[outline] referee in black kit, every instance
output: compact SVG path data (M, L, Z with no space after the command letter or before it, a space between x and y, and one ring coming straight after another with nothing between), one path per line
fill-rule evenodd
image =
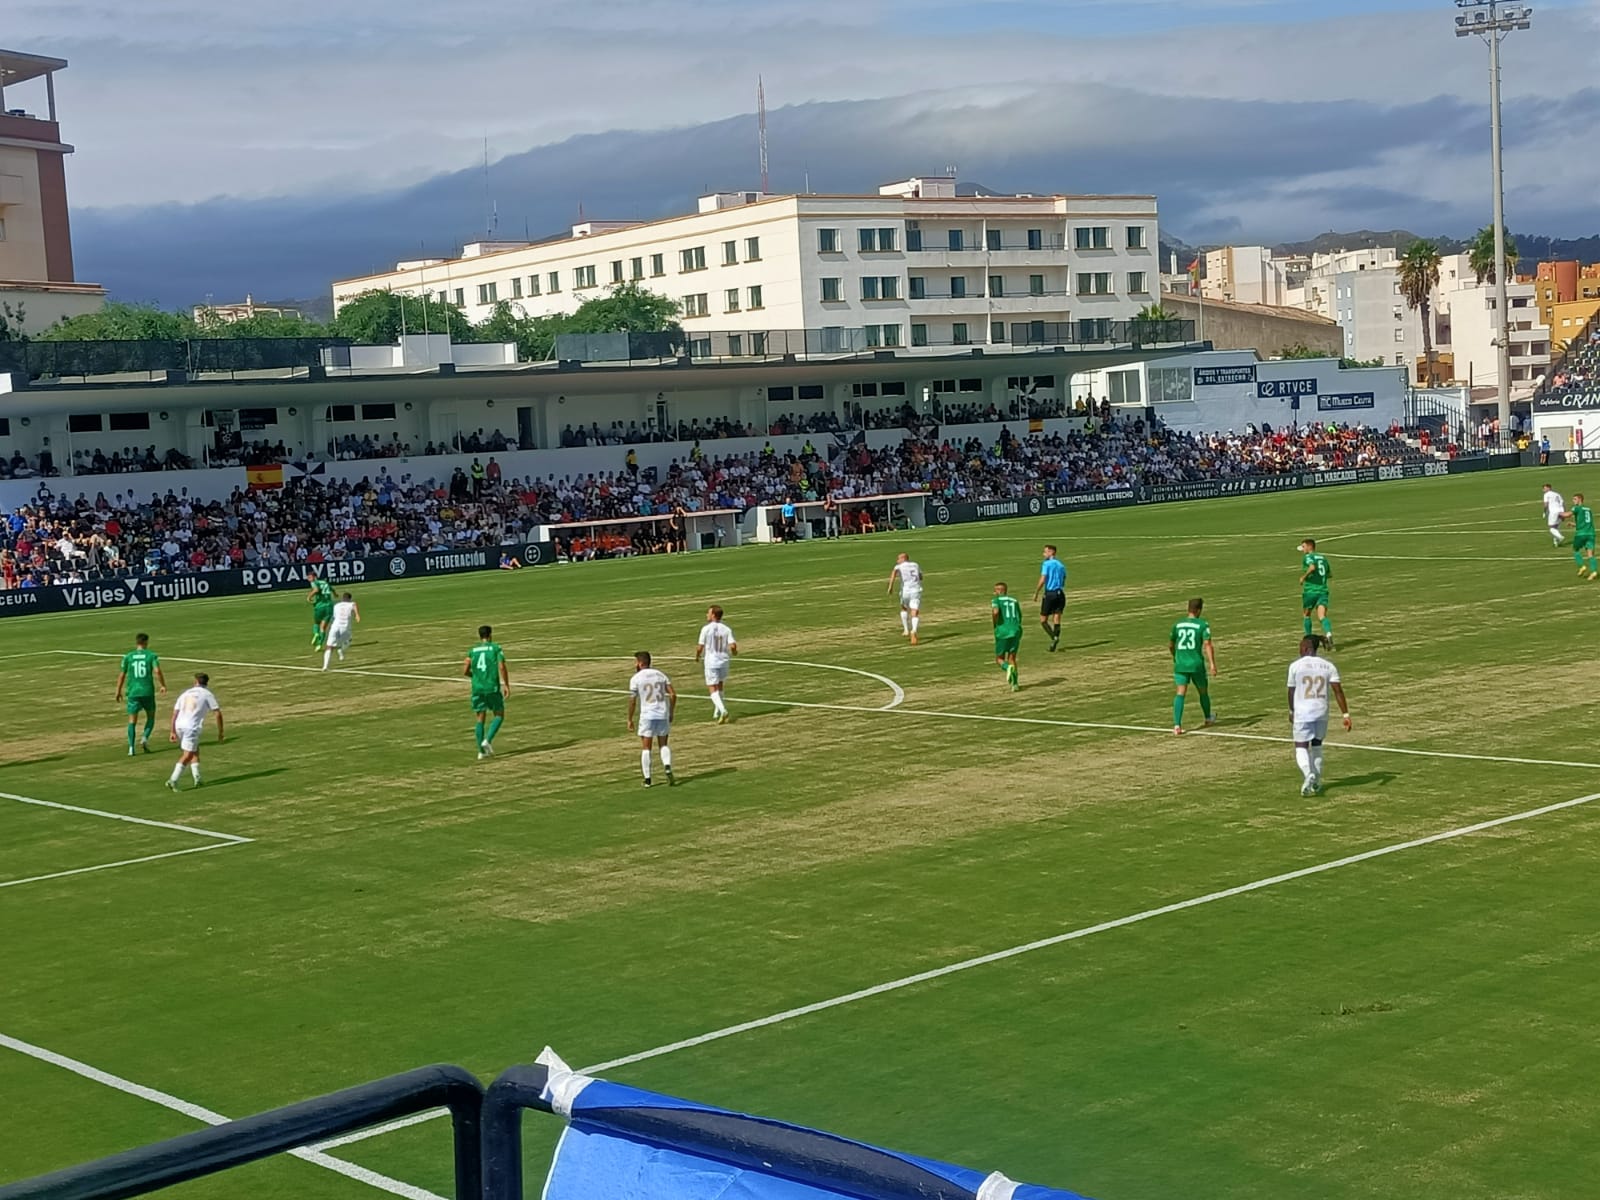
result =
M1057 649L1061 632L1061 620L1065 605L1065 595L1066 567L1057 556L1057 547L1048 543L1044 548L1040 577L1033 597L1038 600L1042 591L1043 597L1040 609L1042 627L1051 640L1047 650L1053 652Z

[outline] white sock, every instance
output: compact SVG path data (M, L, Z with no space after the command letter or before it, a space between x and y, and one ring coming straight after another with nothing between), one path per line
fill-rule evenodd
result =
M1311 765L1312 773L1315 778L1320 779L1323 771L1323 747L1319 745L1312 747L1310 751Z
M330 663L332 652L330 649L325 649L323 659L323 669L327 669Z
M1310 751L1306 748L1297 746L1295 750L1295 756L1297 764L1306 782L1310 782L1313 772Z
M914 633L918 632L920 623L920 615L915 615L911 617L910 624L910 631Z
M341 662L345 660L345 655L342 648L338 650L338 657Z
M901 616L903 632L909 633L911 628L911 622L909 614L905 610L901 610Z
M660 747L660 756L664 769L670 773L672 766L672 754L670 746L664 745Z
M181 777L183 769L183 765L180 761L174 768L170 777L170 781L176 783Z
M711 693L711 697L716 714L720 715L725 714L727 710L720 691Z
M196 760L190 764L191 773L193 778L196 783L200 782L201 776L201 766L200 761Z
M641 766L644 779L648 781L651 777L651 753L649 749L643 749L641 752Z

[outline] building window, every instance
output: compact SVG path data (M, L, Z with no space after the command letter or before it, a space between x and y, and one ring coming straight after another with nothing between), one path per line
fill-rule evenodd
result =
M954 322L952 326L952 342L956 345L966 345L970 343L968 324L964 322Z
M1131 250L1146 249L1145 238L1146 234L1144 226L1127 226L1126 231L1126 247Z
M150 414L146 412L113 412L108 415L107 430L111 432L121 432L139 430L148 430L150 426ZM239 410L241 424L254 416L254 426L276 425L276 408ZM0 432L10 432L8 427Z
M642 258L636 257L630 260L630 278L633 280L641 279L644 275L644 266Z
M876 398L879 394L879 385L875 382L852 383L852 398L856 399L869 398Z
M1005 326L1003 322L999 321L992 321L990 324L990 339L991 343L1002 343L1006 342Z
M877 239L877 230L873 228L860 228L858 232L858 244L860 252L876 252L878 248Z
M1405 329L1394 329L1394 341L1397 343L1403 343L1406 339Z
M880 327L876 325L867 325L862 328L863 340L863 346L870 348L876 348L880 346Z
M735 333L728 336L728 355L736 357L743 355L743 337L739 334Z
M881 326L882 345L886 347L898 347L902 346L901 331L899 324Z
M751 262L759 261L761 257L759 237L749 237L745 239L745 257L746 261Z
M513 277L510 282L512 299L521 299L523 296L523 282L521 277Z
M729 240L722 243L722 263L726 266L738 264L737 245L736 240Z
M817 401L825 399L825 389L823 384L801 384L797 390L797 398L802 401Z
M838 302L842 299L841 280L837 277L825 277L820 280L821 288L821 301L826 302Z
M910 344L914 347L927 347L928 341L927 324L913 323L910 327Z
M725 295L725 311L732 313L740 311L740 290L737 288L731 288L726 290Z
M988 278L988 293L990 297L996 298L1004 296L1004 281L1003 276L997 275L990 275Z
M1103 295L1111 293L1111 277L1109 273L1079 273L1077 277L1077 295Z
M664 275L664 255L660 253L650 255L650 273L652 277L659 277Z
M596 286L596 274L594 265L587 265L573 269L574 289L581 289L592 288Z
M1043 231L1039 229L1029 229L1027 232L1027 248L1031 251L1043 250Z
M555 294L561 292L559 271L552 271L547 273L547 289L550 294Z
M762 285L754 285L748 288L748 307L753 310L761 309L764 307L763 298L763 289Z
M988 251L998 251L1002 249L1001 231L999 229L991 228L986 231L986 243Z
M703 317L708 315L708 295L704 293L684 295L682 302L683 315L687 318Z
M687 248L680 251L680 272L691 272L705 269L706 265L705 247L699 247Z
M465 295L463 287L454 289L454 305L458 308L464 307L465 301Z
M976 378L960 379L957 384L956 391L960 393L982 393L985 389L983 380Z
M1043 296L1045 293L1045 276L1041 274L1032 274L1029 278L1029 294L1033 296Z
M437 294L436 299L437 303L441 305L445 305L449 303L449 297L448 292L444 290L440 290Z
M914 300L925 299L925 278L916 276L908 277L908 298Z
M750 353L757 356L767 354L767 334L763 330L750 333Z
M906 396L906 385L904 381L885 381L880 386L880 394L884 396Z
M948 249L952 251L960 251L964 250L964 231L960 229L950 229L948 232Z
M528 277L528 294L531 298L540 296L542 291L541 278L537 275L532 275Z
M610 265L610 277L612 283L620 283L624 281L624 264L623 260L613 260Z
M922 234L919 224L913 221L907 221L905 230L906 248L908 252L919 252L923 250Z
M1143 295L1147 293L1147 274L1143 272L1129 272L1128 277L1128 292L1132 295Z
M1394 357L1394 365L1401 366L1405 365L1405 361L1406 355L1402 352L1397 352Z
M878 277L878 298L885 300L895 300L900 298L899 285L899 278L895 276Z
M879 277L864 276L860 280L861 300L879 300Z
M824 254L839 253L839 231L835 228L818 228L818 252Z
M965 298L967 294L967 279L963 276L953 276L950 281L950 294L951 298Z
M1078 341L1085 343L1103 342L1109 340L1111 323L1108 318L1080 318L1078 322Z
M1106 249L1109 245L1109 227L1095 226L1093 227L1076 227L1074 232L1075 236L1075 248L1079 250Z
M691 358L712 358L712 343L709 337L691 338L688 343L688 353Z
M103 420L100 414L69 414L68 427L69 433L82 433L101 432L103 428Z

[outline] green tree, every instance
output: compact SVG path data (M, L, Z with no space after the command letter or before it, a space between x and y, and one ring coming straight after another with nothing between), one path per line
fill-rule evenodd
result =
M676 321L679 303L639 287L636 283L626 282L610 286L606 295L584 302L574 313L532 317L504 300L496 305L489 316L475 328L476 341L515 342L520 360L543 361L554 358L556 338L562 334L585 334L633 332L682 334Z
M341 307L327 330L331 335L347 338L358 344L393 345L403 333L448 333L454 343L479 341L476 328L458 307L442 303L430 296L414 296L374 289L362 293Z
M141 340L185 340L198 336L198 327L192 317L185 313L164 311L152 305L108 303L97 312L79 315L60 321L37 336L39 340L56 341Z
M20 303L14 307L8 302L0 303L0 342L27 341L27 336L23 331L25 319L25 306Z
M1492 226L1485 226L1475 236L1468 249L1469 263L1478 283L1495 282L1495 267L1494 232ZM1504 231L1505 263L1508 283L1514 277L1519 255L1515 243L1509 232Z
M263 313L235 320L224 319L211 310L202 310L197 323L197 336L203 338L311 338L327 336L327 327L298 316Z
M1283 347L1279 352L1278 357L1285 360L1300 359L1314 359L1332 357L1328 352L1311 348L1303 342L1299 342L1290 346Z
M1135 316L1135 321L1163 322L1177 320L1177 316L1157 303L1145 306Z
M1437 244L1429 240L1422 239L1411 243L1401 258L1399 264L1399 282L1401 293L1408 307L1419 312L1422 324L1425 363L1424 372L1424 386L1434 386L1437 373L1432 327L1431 294L1440 281L1441 255ZM1492 236L1489 255L1492 259Z

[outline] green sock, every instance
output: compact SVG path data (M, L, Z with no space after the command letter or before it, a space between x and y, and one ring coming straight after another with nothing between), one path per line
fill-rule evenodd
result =
M1303 618L1303 634L1307 636L1311 635L1313 626L1311 617L1307 616Z
M1204 718L1208 720L1212 718L1212 705L1207 691L1203 691L1199 693L1199 698Z
M1018 680L1017 669L1015 665L1007 663L1007 675L1008 679L1012 684L1016 684Z
M1182 723L1182 718L1185 705L1185 695L1182 693L1177 693L1174 698L1173 705L1173 722L1175 727L1181 727Z
M487 732L486 739L491 744L502 725L504 717L496 715L489 724Z
M1321 627L1324 637L1331 637L1331 620L1325 617L1321 619Z
M136 724L130 721L127 726L127 737L130 750L134 749L136 740Z
M1585 567L1584 557L1580 551L1574 550L1573 555L1574 562L1581 567Z
M485 739L484 735L485 733L484 723L480 720L474 725L475 733L475 746L481 750L482 745Z
M147 717L143 733L143 740L148 741L154 726L154 717Z

